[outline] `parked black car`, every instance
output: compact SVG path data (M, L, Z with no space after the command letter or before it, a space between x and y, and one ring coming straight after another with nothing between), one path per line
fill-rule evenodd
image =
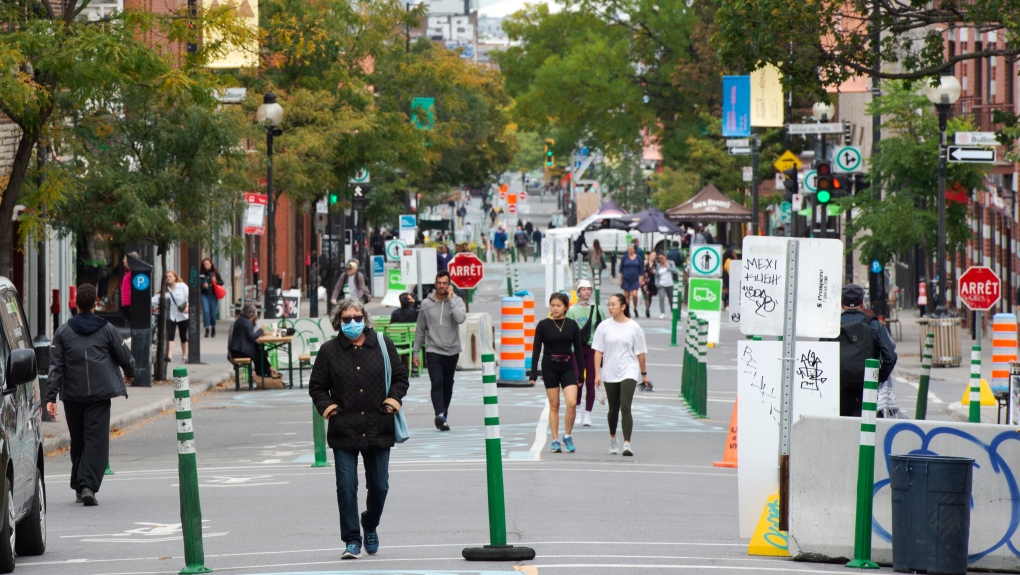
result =
M41 425L42 395L37 378L36 355L20 298L13 284L6 277L0 277L0 465L4 471L0 485L2 497L2 511L0 519L0 573L11 573L15 567L15 555L28 556L43 554L46 546L44 464L43 437Z

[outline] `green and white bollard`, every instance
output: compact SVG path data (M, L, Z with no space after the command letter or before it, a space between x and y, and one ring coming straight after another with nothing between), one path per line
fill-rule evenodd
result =
M707 418L707 349L708 321L699 319L698 322L698 375L695 393L694 410L699 418Z
M482 353L482 372L486 457L490 544L484 547L464 548L461 555L468 561L521 561L534 559L535 551L531 548L506 545L506 525L501 442L500 436L495 353Z
M854 558L845 565L850 568L879 569L878 565L871 560L872 542L873 498L877 398L880 362L875 359L866 359L860 434L855 532Z
M924 350L922 356L922 365L915 414L915 419L922 420L926 419L927 400L934 343L934 332L928 332L925 337Z
M189 377L185 367L176 367L173 372L174 394L177 428L179 481L180 506L186 567L179 574L184 575L212 572L212 570L204 566L204 557L201 508L199 495L196 454L191 406Z
M679 281L674 279L674 287L672 305L671 343L670 346L677 346L677 333L679 317Z
M113 475L115 474L110 465L109 460L106 467L106 468L104 472L104 475Z
M971 364L970 389L969 397L970 401L969 410L969 417L968 421L972 423L981 423L981 417L980 411L981 403L980 385L981 375L981 345L975 345L972 347Z
M328 467L326 439L325 419L318 412L314 405L312 406L313 414L313 423L312 428L315 462L310 466L314 468L323 467Z
M506 283L507 285L507 297L513 297L514 290L513 287L513 278L511 270L511 265L509 259L505 257L504 262L505 260Z
M596 306L600 305L601 279L601 270L599 273L595 274L593 278L594 282L594 301Z
M513 288L515 293L521 289L520 286L521 286L520 282L519 269L516 265L513 269Z

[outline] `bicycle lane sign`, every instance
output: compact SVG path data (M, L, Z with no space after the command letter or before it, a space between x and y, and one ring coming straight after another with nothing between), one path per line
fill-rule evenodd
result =
M718 278L705 278L693 277L689 279L688 290L688 309L692 312L720 312L722 308L722 280Z

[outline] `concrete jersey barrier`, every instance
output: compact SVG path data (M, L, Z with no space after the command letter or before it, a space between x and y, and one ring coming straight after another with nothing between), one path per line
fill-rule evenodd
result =
M872 559L879 563L892 564L891 492L887 454L926 453L936 455L968 457L974 459L973 482L968 564L971 569L1020 571L1020 559L1018 529L1020 525L1020 490L1017 479L1020 468L1020 432L1014 427L950 422L878 419L876 435ZM860 419L804 416L793 425L791 443L789 550L794 559L816 561L844 561L853 556L858 446Z

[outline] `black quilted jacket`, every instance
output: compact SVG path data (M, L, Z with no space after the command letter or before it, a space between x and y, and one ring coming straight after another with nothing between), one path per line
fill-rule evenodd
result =
M384 363L374 330L366 329L363 346L354 346L348 338L341 334L322 345L316 358L309 382L309 393L319 414L336 404L338 413L327 420L327 444L334 449L366 449L391 447L395 444L393 415L386 412L383 401L388 397L401 402L409 387L406 368L389 338L385 339L392 370L390 391L387 396Z

